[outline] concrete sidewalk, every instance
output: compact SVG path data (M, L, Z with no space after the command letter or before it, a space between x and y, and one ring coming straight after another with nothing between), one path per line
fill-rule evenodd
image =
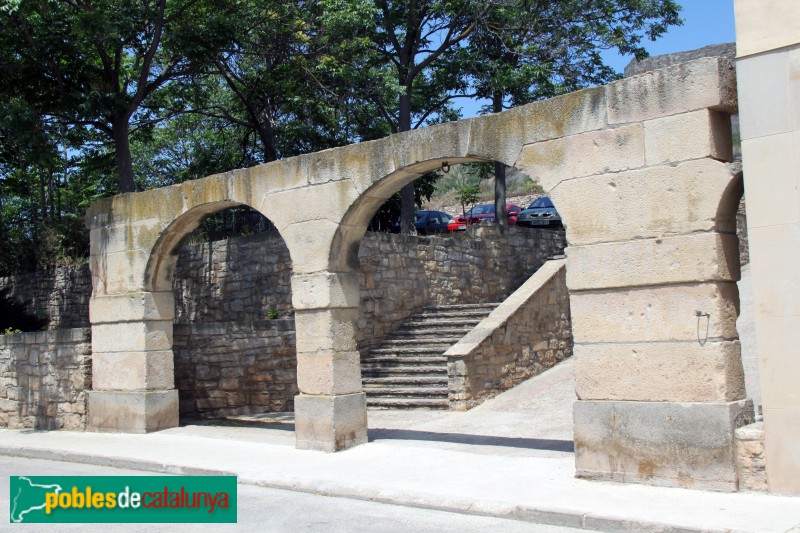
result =
M370 443L336 454L295 450L292 417L233 422L224 426L194 424L146 435L0 430L0 454L124 467L173 474L223 473L237 475L241 483L404 505L493 516L606 531L747 531L784 532L800 525L800 498L752 493L723 493L575 480L569 414L572 398L571 361L469 412L370 412Z

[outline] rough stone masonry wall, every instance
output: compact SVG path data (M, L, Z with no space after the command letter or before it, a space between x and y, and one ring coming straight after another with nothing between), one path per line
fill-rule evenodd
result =
M86 393L91 384L91 351L90 328L76 328L42 332L34 332L0 336L0 427L16 428L81 430L85 427Z
M176 381L180 399L180 412L185 415L203 417L214 417L256 413L293 411L294 397L297 393L294 321L290 318L265 321L203 323L195 324L176 324L174 328L174 345Z
M466 410L548 369L572 355L572 343L569 306L569 293L566 286L566 272L563 260L550 262L460 342L447 351L448 371L449 405L451 410Z
M88 305L91 294L91 275L87 264L71 267L59 267L45 271L6 277L0 277L0 290L8 289L8 297L24 306L28 314L48 317L48 330L89 327Z

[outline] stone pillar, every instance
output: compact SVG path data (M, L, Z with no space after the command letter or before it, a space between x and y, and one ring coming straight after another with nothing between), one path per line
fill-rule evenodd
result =
M756 338L764 420L765 456L767 479L770 491L800 495L800 355L797 350L800 344L800 271L797 267L800 247L800 28L800 3L795 0L736 0L737 69L743 166L755 317Z
M351 273L318 272L310 274L295 274L292 278L292 291L297 341L297 376L300 393L295 399L295 429L297 448L331 452L345 449L367 442L367 422L366 397L362 389L359 352L355 348L355 324L359 311L359 286L357 274Z
M141 292L94 296L90 303L90 320L92 324L92 389L88 394L88 428L98 431L141 433L176 427L179 415L178 392L174 387L172 336L174 301L172 292Z

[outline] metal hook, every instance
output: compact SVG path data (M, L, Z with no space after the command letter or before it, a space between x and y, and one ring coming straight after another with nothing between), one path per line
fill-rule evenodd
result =
M702 312L696 309L695 314L697 318L697 338L698 342L701 346L705 345L708 339L709 330L710 324L710 314L706 312ZM701 340L700 335L700 320L702 316L707 318L705 338Z

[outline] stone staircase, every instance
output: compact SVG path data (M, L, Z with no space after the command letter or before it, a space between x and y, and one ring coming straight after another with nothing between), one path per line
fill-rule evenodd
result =
M444 355L445 351L459 340L492 312L499 303L451 305L428 308L408 319L361 360L362 381L367 399L367 407L375 409L448 409L448 384L447 359Z

